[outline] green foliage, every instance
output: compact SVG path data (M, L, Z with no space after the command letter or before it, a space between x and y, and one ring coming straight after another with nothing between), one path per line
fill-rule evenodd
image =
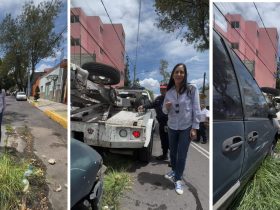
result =
M265 159L260 168L256 173L251 181L247 184L246 188L242 192L240 197L238 197L229 209L243 210L252 209L279 209L280 203L280 181L279 177L280 171L280 161L279 157L269 157ZM279 152L279 143L275 150Z
M129 64L128 55L126 58L126 63L124 71L125 75L124 82L124 87L130 87L131 85L130 77L129 70Z
M128 173L124 171L116 171L112 170L105 176L104 181L104 194L102 202L102 206L106 205L110 207L110 209L118 209L119 201L119 200L122 194L123 196L124 191L130 189L131 184L132 182L130 177Z
M40 93L39 95L40 90L38 86L37 86L35 90L34 100L37 101L40 97Z
M162 82L167 83L169 82L170 76L170 72L167 71L168 67L168 62L165 60L161 59L160 62L160 68L159 66L160 73L163 77L163 78Z
M0 24L0 49L4 54L3 64L5 62L4 69L9 77L13 78L19 89L26 87L27 81L27 72L31 67L32 74L34 73L36 64L46 57L54 55L57 48L62 37L58 34L54 32L54 22L59 13L62 6L62 0L55 0L49 1L42 2L35 6L33 0L24 4L21 14L14 18L9 14L7 14Z
M177 35L181 37L181 41L185 40L186 41L191 44L194 44L194 47L199 51L209 50L209 0L201 0L197 1L193 0L155 0L155 10L158 15L158 19L157 27L169 33L174 32L180 33Z
M1 153L0 162L0 209L18 209L18 205L22 201L20 200L23 195L23 185L22 181L24 172L27 168L27 164L23 162L17 163L6 153L2 154Z
M129 159L124 156L114 154L110 154L106 156L105 156L103 160L104 160L104 165L108 166L107 167L106 173L104 179L104 193L102 199L102 206L109 206L110 209L118 209L119 201L124 192L130 188L132 184L132 180L130 176L126 171L130 168L133 163L133 160Z

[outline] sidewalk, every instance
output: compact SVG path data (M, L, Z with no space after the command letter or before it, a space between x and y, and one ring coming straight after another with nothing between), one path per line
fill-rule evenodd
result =
M31 104L36 107L42 111L49 117L67 129L67 105L65 104L60 103L44 99L38 99L37 102L33 100L33 97L30 97L29 102Z

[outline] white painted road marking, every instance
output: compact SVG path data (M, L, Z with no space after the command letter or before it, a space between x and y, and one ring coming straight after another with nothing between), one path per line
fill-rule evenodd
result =
M199 152L204 156L209 159L209 152L200 146L192 142L191 141L191 146Z

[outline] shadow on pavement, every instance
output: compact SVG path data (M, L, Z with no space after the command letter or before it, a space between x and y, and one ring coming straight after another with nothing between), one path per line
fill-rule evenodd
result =
M139 182L141 185L148 184L153 185L153 190L156 190L160 188L161 190L172 189L170 190L174 189L174 186L172 182L164 178L165 177L161 174L154 174L147 172L142 172L140 173L139 173L137 178Z

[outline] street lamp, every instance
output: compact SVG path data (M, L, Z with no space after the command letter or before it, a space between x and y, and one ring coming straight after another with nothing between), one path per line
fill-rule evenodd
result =
M49 80L53 81L53 101L54 99L55 85L55 84L58 78L58 75L48 75L46 78Z

